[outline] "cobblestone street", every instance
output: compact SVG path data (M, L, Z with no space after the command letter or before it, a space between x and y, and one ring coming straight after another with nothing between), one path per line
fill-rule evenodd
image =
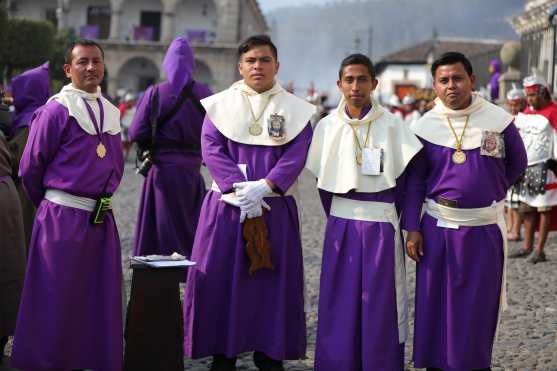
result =
M493 370L557 370L557 235L553 234L549 239L546 251L549 260L545 263L533 266L520 259L509 260L509 287L510 309L503 315L499 337L494 347ZM308 174L304 173L301 179L301 206L303 222L302 232L308 297L312 310L307 314L308 336L307 360L286 362L286 369L291 371L312 370L316 331L317 309L322 242L324 230L324 216L313 181ZM130 273L125 259L129 254L131 247L137 206L142 178L134 174L132 164L128 162L124 181L115 199L116 213L123 245L123 257L127 282L129 286ZM207 370L210 363L209 358L200 360L186 360L186 369L196 371ZM413 297L415 265L409 259L407 263L408 270L407 274L411 299L411 313L413 318ZM255 370L249 354L239 359L238 370ZM406 345L406 366L409 371L414 369L411 365L411 342Z
M495 345L493 360L493 370L557 370L557 234L550 235L546 251L548 262L533 266L522 260L510 260L508 269L510 309L503 315L499 337ZM312 310L307 314L308 336L307 360L285 362L285 368L291 371L312 370L315 343L319 281L322 241L324 229L324 217L313 181L308 174L304 173L301 180L301 207L304 227L302 232L308 297ZM128 296L131 277L131 272L128 268L128 260L132 245L137 206L143 178L133 173L133 163L128 162L122 185L114 198L114 204L122 245L123 264ZM210 359L200 360L186 360L186 370L199 371L209 369ZM407 260L407 274L411 299L409 303L413 304L414 273L415 269L414 262ZM250 355L241 356L238 362L238 370L255 370ZM415 370L411 365L411 342L406 345L406 370ZM414 312L411 306L411 318Z

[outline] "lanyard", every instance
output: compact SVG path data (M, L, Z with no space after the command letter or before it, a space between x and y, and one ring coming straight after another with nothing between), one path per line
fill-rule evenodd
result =
M102 132L104 125L104 110L101 99L97 97L97 102L99 106L100 123L100 127L97 121L94 113L91 107L84 97L83 100L87 109L89 115L92 121L99 140L102 144Z

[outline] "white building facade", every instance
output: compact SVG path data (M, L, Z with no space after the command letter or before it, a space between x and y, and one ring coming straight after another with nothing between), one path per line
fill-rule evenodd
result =
M9 17L16 17L51 21L59 30L70 28L74 30L78 36L96 40L104 48L109 93L115 95L117 90L122 89L133 92L140 92L150 85L165 78L161 68L166 48L175 37L184 36L189 40L195 53L196 65L194 76L196 80L207 84L215 91L225 89L239 76L237 72L237 45L249 35L267 33L267 25L256 0L12 0L8 2Z

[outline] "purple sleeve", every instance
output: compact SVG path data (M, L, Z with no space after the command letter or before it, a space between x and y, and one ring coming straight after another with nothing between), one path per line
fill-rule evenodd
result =
M23 185L28 195L34 204L38 206L44 196L45 190L43 186L43 179L45 171L57 152L61 141L62 131L65 121L67 121L67 115L62 115L60 110L55 109L56 102L53 102L36 112L31 124L28 140L22 155L19 167L19 176L21 177Z
M153 94L153 87L151 86L146 90L144 94L140 100L137 104L136 111L133 118L128 132L130 141L135 142L141 142L151 138L151 128L149 119L151 112L151 98Z
M507 184L509 187L517 181L520 176L524 173L527 166L527 156L524 143L513 121L503 132L503 135L505 143L505 170L507 180Z
M308 151L312 136L312 130L311 125L309 122L304 129L290 142L286 145L287 147L280 159L271 170L265 178L273 182L276 188L275 191L284 194L297 178L303 169L305 164Z
M414 157L407 166L404 176L404 189L401 207L402 211L401 228L407 231L418 231L420 224L422 205L426 195L426 182L428 170L427 161L424 149L422 149Z
M230 156L226 144L228 139L220 133L209 118L206 115L202 126L201 141L201 147L203 160L213 179L217 184L222 193L227 193L232 191L233 187L233 183L245 181L245 177Z
M330 215L330 210L332 202L333 193L320 189L318 189L320 199L325 213L327 217Z

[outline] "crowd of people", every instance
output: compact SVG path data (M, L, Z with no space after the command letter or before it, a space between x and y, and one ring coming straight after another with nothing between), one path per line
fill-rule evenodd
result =
M337 107L325 111L326 100L313 92L303 99L287 91L276 79L279 68L278 50L268 36L258 35L247 38L238 48L238 71L242 79L218 94L193 79L194 54L186 39L179 37L169 45L163 64L167 80L149 87L140 99L128 94L117 108L100 91L105 68L103 48L91 40L76 40L66 52L64 70L70 83L50 97L47 64L24 73L11 81L15 112L11 129L0 135L0 194L1 216L0 348L15 334L10 363L21 370L76 370L117 371L122 369L123 338L121 248L110 200L123 177L124 163L133 142L140 146L138 172L145 176L135 231L133 255L180 253L196 262L184 278L183 318L184 352L188 358L212 357L211 371L235 370L238 354L253 351L253 362L260 371L284 371L283 361L306 357L306 310L297 182L304 167L313 174L327 220L323 248L315 357L315 370L404 370L404 344L409 341L405 255L417 262L413 346L413 366L430 370L489 370L495 336L502 311L507 308L506 258L527 256L532 264L545 262L544 245L552 225L551 209L557 202L556 160L557 107L552 103L547 84L536 75L524 79L524 91L514 88L506 97L511 114L474 92L475 75L469 59L459 52L444 53L430 67L436 99L429 104L409 95L385 108L372 96L378 83L372 61L363 54L351 54L341 61L336 79L341 98ZM524 247L508 253L506 239L519 240L524 223ZM204 164L213 178L208 190L199 170ZM534 232L540 230L534 248Z

